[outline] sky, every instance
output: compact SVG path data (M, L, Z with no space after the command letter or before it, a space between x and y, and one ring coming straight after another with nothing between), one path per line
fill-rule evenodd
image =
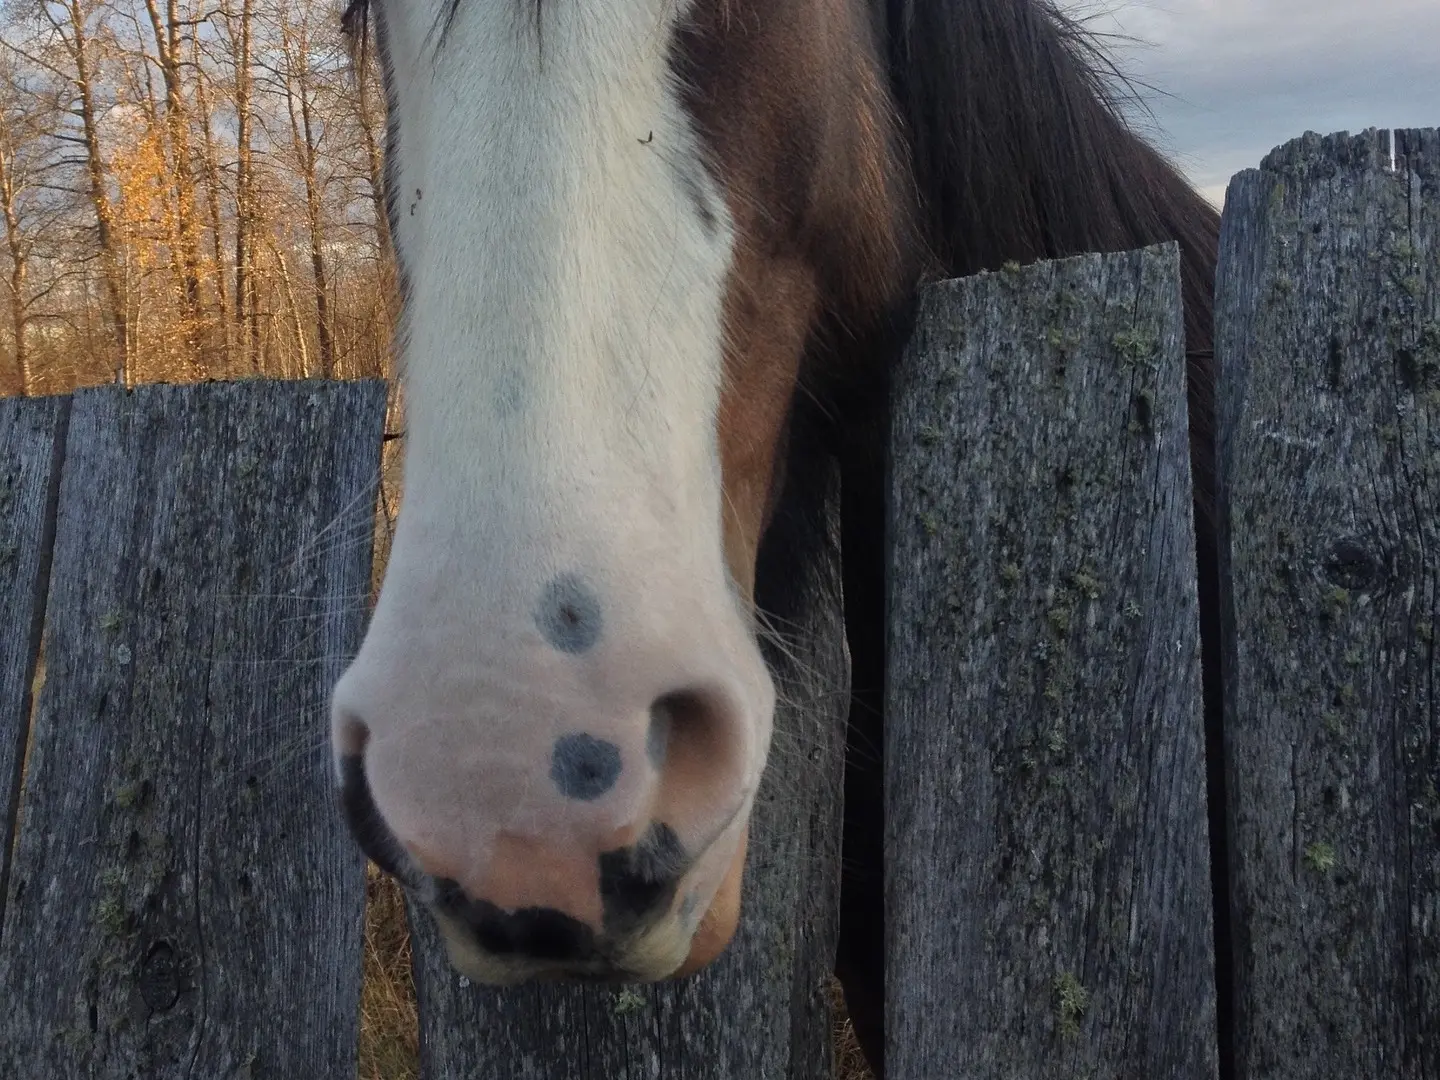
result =
M1136 117L1136 126L1161 148L1216 205L1221 205L1229 178L1242 169L1255 167L1272 148L1306 132L1362 131L1366 128L1440 127L1440 0L1061 0L1061 6L1098 32L1138 38L1140 42L1108 41L1124 73L1149 87L1142 94L1154 117Z

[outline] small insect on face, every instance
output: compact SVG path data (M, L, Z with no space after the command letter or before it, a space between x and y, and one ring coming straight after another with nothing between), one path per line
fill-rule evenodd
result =
M725 335L738 253L737 231L673 72L673 36L688 4L660 0L548 3L464 0L453 11L434 2L381 0L372 13L390 101L389 177L393 236L406 288L400 345L408 395L404 502L378 605L359 654L334 691L333 741L345 809L360 845L429 904L462 971L493 984L543 976L656 979L697 968L719 954L734 932L751 805L769 747L775 694L756 642L750 589L786 395L758 426L741 423Z

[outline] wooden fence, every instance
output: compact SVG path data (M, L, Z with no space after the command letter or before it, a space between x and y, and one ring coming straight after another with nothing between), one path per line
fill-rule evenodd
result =
M1298 139L1234 181L1227 200L1218 291L1224 696L1223 829L1210 851L1177 252L1173 247L1017 268L930 288L894 394L887 839L889 1078L1440 1078L1440 200L1440 132ZM336 813L327 765L325 695L363 632L384 397L378 384L254 384L106 389L0 407L0 1077L354 1078L356 1074L364 868ZM758 810L738 941L712 969L675 985L488 990L455 977L425 919L414 926L425 1077L788 1080L831 1077L825 976L835 941L839 797L847 664L840 620L834 472L817 465L806 503L789 507L761 568L762 588L800 647L770 651L785 701Z

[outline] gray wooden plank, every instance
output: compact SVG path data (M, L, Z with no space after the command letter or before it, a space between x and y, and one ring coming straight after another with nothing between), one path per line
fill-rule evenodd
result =
M1432 130L1395 133L1400 170L1391 172L1388 133L1297 139L1232 181L1225 212L1217 293L1223 584L1227 609L1224 655L1238 1078L1391 1077L1403 1080L1440 1077L1440 578L1440 134Z
M380 384L252 383L87 391L75 394L60 492L45 640L47 676L38 704L0 962L0 1076L355 1078L364 864L337 813L328 754L326 704L331 683L359 642L369 584L370 540L384 401Z
M886 754L887 1064L889 1078L1214 1077L1217 1054L1194 547L1177 248L1171 245L1139 252L1078 258L938 284L926 290L894 391Z
M834 1074L826 980L832 968L838 923L838 855L845 724L849 682L839 584L837 477L829 462L793 462L787 497L762 552L757 597L787 638L783 649L767 643L766 654L781 694L771 758L757 798L752 824L740 930L728 950L712 967L681 981L630 987L539 985L500 989L470 985L454 975L429 916L412 908L424 1078L484 1077L488 1080L669 1080L826 1080ZM808 440L798 432L792 444L803 447Z
M31 690L39 649L60 468L69 402L67 398L0 399L0 926L3 926L10 858L31 709Z

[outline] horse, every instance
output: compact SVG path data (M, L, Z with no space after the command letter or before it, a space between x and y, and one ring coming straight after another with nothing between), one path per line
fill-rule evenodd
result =
M1040 259L1177 241L1181 250L1207 697L1214 709L1215 646L1211 312L1219 218L1160 153L1126 126L1121 108L1125 85L1081 25L1042 0L354 0L343 17L351 38L379 53L387 106L386 208L403 301L395 345L408 400L404 500L378 601L359 652L332 692L332 745L343 811L362 850L432 911L456 969L499 986L535 978L661 980L698 971L721 953L736 929L751 806L769 751L776 691L758 644L767 622L755 572L770 523L812 483L816 459L839 463L845 628L852 661L837 975L865 1054L883 1071L882 727L886 406L889 380L924 282Z

